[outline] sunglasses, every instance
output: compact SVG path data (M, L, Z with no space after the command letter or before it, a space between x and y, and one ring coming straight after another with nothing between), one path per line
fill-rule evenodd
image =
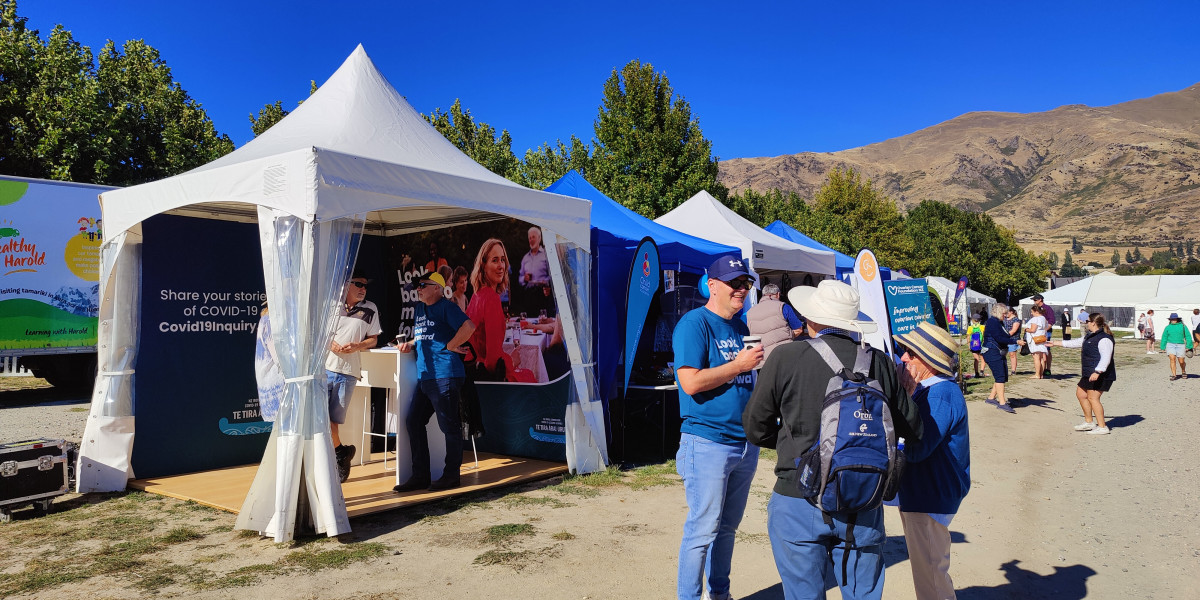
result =
M366 288L368 284L366 283L354 281L350 281L349 284L361 289L365 289Z
M437 286L438 284L434 282L422 282L417 285L418 289L423 289L424 287L431 286Z
M749 290L753 288L753 284L752 280L748 279L738 279L733 281L723 282L730 287L735 290L743 289L745 290Z

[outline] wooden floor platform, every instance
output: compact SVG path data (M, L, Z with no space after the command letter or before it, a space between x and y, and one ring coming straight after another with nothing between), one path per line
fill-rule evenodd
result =
M465 453L461 475L462 487L436 492L420 491L401 494L391 491L395 483L395 471L385 471L381 462L352 466L349 479L341 485L349 516L355 517L404 507L486 489L555 476L567 472L567 464L484 453L479 453L479 468L474 468L474 454ZM257 464L173 476L132 480L128 484L129 488L189 501L235 513L239 512L258 468Z

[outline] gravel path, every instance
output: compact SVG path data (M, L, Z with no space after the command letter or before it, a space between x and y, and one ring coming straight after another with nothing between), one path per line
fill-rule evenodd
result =
M82 437L89 409L87 392L65 393L59 392L40 379L11 377L0 378L0 443L19 441L37 438L62 439L78 443Z

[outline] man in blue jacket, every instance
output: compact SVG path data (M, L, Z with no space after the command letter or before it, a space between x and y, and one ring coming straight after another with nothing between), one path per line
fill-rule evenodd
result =
M951 541L949 525L970 487L970 450L967 411L964 397L953 376L957 371L958 345L948 332L931 323L923 322L916 329L894 337L897 345L903 348L904 369L899 380L919 409L923 425L923 435L919 441L906 441L905 453L908 463L899 491L899 503L917 599L955 599L953 582L949 574Z

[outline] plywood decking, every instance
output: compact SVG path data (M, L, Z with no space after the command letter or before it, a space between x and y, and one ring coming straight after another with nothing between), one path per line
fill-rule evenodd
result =
M465 453L460 488L436 492L422 491L398 494L391 490L395 483L395 471L383 471L383 461L353 466L349 478L342 486L349 516L355 517L442 499L453 496L516 483L546 478L565 473L567 469L566 464L483 453L479 454L479 469L474 469L474 454ZM235 513L239 512L259 465L246 465L203 472L165 477L131 480L127 485L131 488L197 503Z

